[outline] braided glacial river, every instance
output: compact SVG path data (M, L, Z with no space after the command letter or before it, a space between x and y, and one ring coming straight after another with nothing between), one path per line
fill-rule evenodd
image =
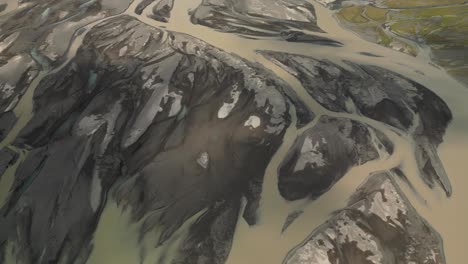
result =
M313 33L344 43L341 47L288 42L270 39L251 39L228 33L222 33L207 27L191 24L188 10L199 6L199 1L187 0L176 0L169 23L160 23L147 17L151 5L140 16L133 12L138 1L133 2L125 13L133 16L149 25L191 35L221 49L262 65L286 81L317 116L311 123L300 129L296 129L294 119L287 131L282 144L269 164L265 174L259 213L259 224L250 227L241 216L238 221L231 251L227 260L228 264L261 263L281 263L288 252L307 237L315 228L324 223L335 210L345 207L348 199L360 184L373 172L401 167L416 190L413 190L404 181L397 181L415 208L442 236L447 262L451 264L464 263L466 242L468 235L468 190L468 178L466 174L468 151L468 108L466 104L468 97L468 89L430 62L429 54L422 49L417 58L367 41L340 26L332 12L318 3L310 1L315 7L318 24L326 33ZM444 100L452 110L453 118L438 152L452 185L453 193L448 199L441 188L430 189L419 176L419 170L416 164L412 139L403 132L377 121L358 115L332 112L322 107L308 94L297 79L256 52L258 50L270 50L311 56L318 59L326 59L342 65L343 60L379 66L396 72L420 83L429 88ZM305 130L315 125L320 115L348 118L359 121L383 132L395 144L395 150L391 156L382 155L380 159L353 168L327 192L315 201L286 202L279 193L277 182L277 169L296 138ZM138 235L138 224L129 224L130 216L109 199L101 217L94 239L94 248L87 263L91 264L106 263L126 264L139 263L141 251ZM201 212L185 223L166 244L158 248L147 247L147 256L144 263L156 263L162 254L170 256L188 233L187 229ZM11 133L17 133L27 120L32 98L33 90L42 77L40 73L20 103L24 121ZM281 229L287 215L298 210L304 210L303 214L282 234ZM0 202L2 201L12 180L14 165L2 180L0 191ZM69 60L76 52L76 42L81 41L85 33L75 39L68 52ZM379 56L363 56L362 52L372 53ZM1 144L7 145L9 138L15 138L13 134ZM87 31L98 22L86 26ZM147 244L151 243L150 238L145 239ZM290 113L295 116L293 108Z

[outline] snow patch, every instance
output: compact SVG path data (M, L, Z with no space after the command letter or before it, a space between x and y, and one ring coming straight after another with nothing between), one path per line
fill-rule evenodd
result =
M249 127L251 128L249 129L254 129L260 126L261 122L261 120L258 116L252 115L254 116L250 116L248 120L244 123L244 126Z
M209 154L206 152L202 152L204 153L201 153L197 160L197 163L202 167L205 169L207 169L209 165Z
M128 47L127 45L123 47L119 50L119 55L120 57L125 55L127 53Z
M300 156L297 162L295 167L295 171L303 170L308 164L312 165L315 168L324 166L326 164L322 153L317 150L320 145L319 141L314 143L310 137L306 137L300 152L301 152ZM321 144L325 144L327 143L323 143Z
M235 85L234 84L233 89L230 94L232 101L231 103L223 103L223 106L219 109L218 114L218 118L223 119L227 117L234 108L238 101L241 93L241 91L237 91L237 85Z
M385 202L382 196L382 192L377 192L375 193L371 202L371 206L369 209L370 212L380 217L382 220L387 221L390 219L392 222L402 228L404 228L398 219L398 213L407 214L407 209L403 201L390 181L386 179L386 181L382 183L381 189L383 190L385 197Z
M383 262L383 256L377 243L372 236L363 230L352 220L348 216L344 215L336 223L337 234L340 234L338 238L338 243L341 244L352 242L356 242L356 246L363 252L369 251L373 254L366 258L373 263L377 264Z
M295 256L287 263L302 264L314 263L319 264L331 264L328 255L328 251L334 249L334 246L330 242L328 238L322 234L319 234L297 250Z

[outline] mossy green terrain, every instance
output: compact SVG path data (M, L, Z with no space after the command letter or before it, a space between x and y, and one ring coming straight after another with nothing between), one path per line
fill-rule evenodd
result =
M367 40L416 56L419 48L430 48L432 60L444 68L457 79L468 85L468 0L417 0L413 1L391 0L386 0L375 6L369 3L365 5L358 4L344 7L337 12L337 16L342 23L358 33Z
M384 25L388 20L389 10L372 6L363 6L356 5L343 8L338 12L338 16L341 22L355 31L368 40L393 49L413 55L417 55L416 46L411 42L397 36L385 28Z
M441 6L467 3L468 1L466 0L385 0L384 3L387 7L392 8L397 8L401 9L405 8L409 8L428 7Z

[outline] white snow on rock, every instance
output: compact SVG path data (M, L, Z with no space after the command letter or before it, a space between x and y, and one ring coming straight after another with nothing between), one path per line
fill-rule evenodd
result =
M320 233L317 237L309 241L296 252L295 257L291 259L286 263L303 264L315 263L318 264L331 264L328 255L328 251L333 249L334 247L330 242L328 238L321 234Z
M128 47L129 46L126 46L122 47L119 51L119 55L120 57L125 55L127 53Z
M349 243L356 242L356 246L363 252L370 252L373 253L366 258L373 263L377 264L382 263L383 257L381 250L374 237L366 232L347 216L343 215L336 223L336 232L339 234L338 239L338 243L343 244L348 242Z
M209 154L207 152L203 152L203 154L202 152L197 160L197 163L202 167L205 169L207 169L209 165Z
M315 167L321 167L325 165L325 161L323 157L323 154L316 149L319 147L320 142L313 143L312 139L310 137L306 137L303 144L301 151L301 154L297 162L295 167L295 171L303 170L306 166L306 165L310 164ZM327 144L323 142L322 140L322 144Z
M234 85L233 89L231 92L231 98L232 102L231 103L227 103L225 102L218 112L218 118L223 119L227 117L234 108L236 104L239 99L241 93L242 92L235 89L237 89L237 85Z
M249 127L251 128L249 129L254 129L260 126L261 122L261 120L258 116L252 115L254 116L250 116L248 120L244 123L244 126Z
M390 180L387 180L382 183L381 189L384 190L385 200L383 199L381 191L374 194L369 212L370 212L378 216L385 221L391 220L395 224L403 228L398 218L399 213L406 215L407 213L407 209L404 203L394 187Z

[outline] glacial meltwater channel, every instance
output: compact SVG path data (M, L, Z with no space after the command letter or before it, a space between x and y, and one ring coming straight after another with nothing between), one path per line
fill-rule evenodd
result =
M201 1L187 0L176 0L169 23L160 23L147 17L151 5L140 15L134 14L134 8L140 1L135 0L125 13L134 16L146 24L194 36L218 48L261 64L272 71L291 85L299 96L313 111L318 117L303 129L296 129L294 117L281 145L268 166L265 174L259 215L260 219L257 225L249 226L243 218L239 217L232 247L227 263L232 264L267 263L281 263L289 250L301 242L317 227L328 219L330 213L345 206L348 198L370 173L401 166L415 188L416 194L405 183L399 182L414 207L443 237L447 262L453 264L464 263L466 242L468 235L468 191L463 189L468 186L465 167L468 154L468 108L466 104L468 89L457 82L442 70L432 65L428 54L422 51L417 58L366 41L341 27L330 10L313 1L317 14L318 24L326 33L314 33L344 43L342 47L325 46L266 39L247 39L234 34L218 32L207 27L191 24L187 10L197 7ZM419 170L416 164L412 140L402 132L376 121L357 115L330 112L318 104L305 90L296 78L255 52L258 50L271 50L306 55L321 59L327 59L340 64L344 60L379 66L397 72L422 84L436 93L450 106L454 117L439 149L439 154L453 186L453 195L448 199L440 188L430 189L419 176ZM350 118L365 123L386 134L394 142L395 150L391 156L355 167L326 193L314 201L287 202L280 196L277 185L277 168L298 135L315 124L320 115ZM165 245L155 249L150 233L144 240L143 247L138 240L138 224L130 224L129 211L123 212L109 196L95 234L94 245L88 264L112 263L120 264L139 263L142 252L147 254L144 263L159 263L160 256L175 254L175 248L185 236L188 227L202 212L189 219ZM32 92L44 73L41 73L32 84L21 103L29 105L23 107L29 111L32 107ZM305 212L282 234L283 223L289 214L299 209ZM75 55L76 47L69 50L69 59ZM363 56L361 52L373 53L380 57ZM2 145L10 144L11 135ZM12 177L15 167L7 173ZM72 46L79 43L80 39L75 39ZM18 129L25 123L20 121ZM295 116L294 109L290 113ZM93 23L86 28L92 28Z

